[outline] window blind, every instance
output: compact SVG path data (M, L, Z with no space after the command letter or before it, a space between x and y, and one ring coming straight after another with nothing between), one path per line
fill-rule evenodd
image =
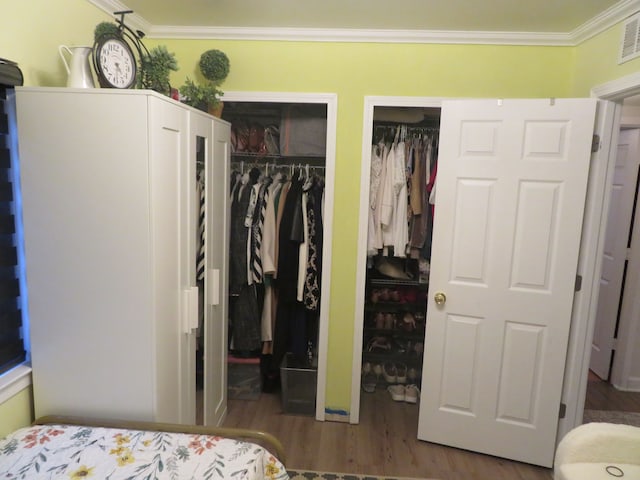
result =
M23 317L20 305L20 270L18 250L18 237L16 229L16 197L17 185L13 184L16 177L12 162L12 154L11 149L17 142L12 137L15 133L15 119L10 116L11 110L8 103L13 97L12 87L6 87L0 86L0 374L12 368L26 359L23 336Z

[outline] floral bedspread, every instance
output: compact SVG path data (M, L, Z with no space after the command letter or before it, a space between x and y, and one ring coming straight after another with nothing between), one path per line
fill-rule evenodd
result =
M287 480L288 476L284 466L264 448L256 444L216 436L60 425L45 425L19 429L0 441L0 479L128 479L237 479Z

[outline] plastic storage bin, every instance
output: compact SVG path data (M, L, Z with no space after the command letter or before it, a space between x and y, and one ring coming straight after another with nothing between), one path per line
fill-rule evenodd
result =
M283 413L288 414L315 415L317 368L298 366L291 354L287 354L284 358L280 369L282 392L282 405Z
M260 358L240 358L229 355L228 360L228 398L233 399L255 400L259 398L261 391L261 383L260 362Z

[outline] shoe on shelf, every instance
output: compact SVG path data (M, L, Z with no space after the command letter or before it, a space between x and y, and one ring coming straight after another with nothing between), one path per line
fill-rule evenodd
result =
M390 313L385 313L384 316L384 324L383 322L384 327L382 327L386 330L391 330L395 327L396 321L396 317L394 314Z
M405 399L405 387L401 385L390 385L386 388L391 395L391 396L394 401L404 401Z
M374 364L372 368L372 370L376 378L379 378L382 374L382 366L379 364Z
M376 392L375 391L377 383L377 379L375 374L371 372L367 372L363 377L362 382L362 387L365 392L370 393Z
M419 398L420 392L419 388L415 385L411 384L411 385L404 386L398 385L404 389L404 402L415 404Z
M421 371L422 370L412 367L408 369L407 374L407 378L410 383L416 383L419 379L421 375Z
M397 365L396 363L396 372L397 374L396 379L397 383L402 384L406 384L407 382L407 368L406 364L402 363L398 363Z
M388 362L384 364L383 369L383 375L386 382L392 384L396 383L397 379L397 370L395 364Z
M362 368L362 374L364 375L368 373L371 373L372 369L371 363L367 361L363 363Z

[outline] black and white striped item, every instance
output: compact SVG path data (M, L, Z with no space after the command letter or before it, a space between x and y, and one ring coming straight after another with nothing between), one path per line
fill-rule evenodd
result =
M196 261L196 279L200 281L204 280L205 266L205 246L206 242L205 229L205 194L204 173L204 169L199 172L197 183L197 187L199 203L198 234L199 246Z
M251 258L251 267L254 283L262 283L263 279L263 273L261 255L262 236L266 211L266 207L268 198L268 183L264 183L260 186L253 224L252 226L253 242L253 248Z

